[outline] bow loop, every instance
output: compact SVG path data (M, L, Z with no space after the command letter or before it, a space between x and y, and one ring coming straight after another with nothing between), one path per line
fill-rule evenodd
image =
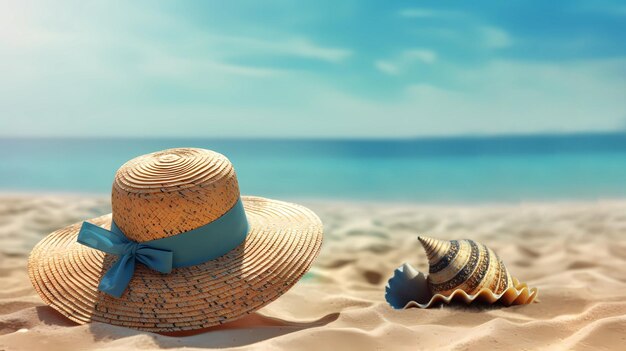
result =
M170 273L173 265L173 253L170 251L151 247L145 244L132 241L129 239L115 227L111 231L88 222L84 222L78 234L77 242L97 250L118 256L117 260L105 274L102 278L98 288L102 291L111 295L119 298L127 287L134 273L136 260L140 262L152 269L162 273Z
M167 251L165 250L152 248L147 245L142 244L138 244L135 248L135 255L136 259L148 267L161 273L167 274L171 272L173 265L173 255L171 251Z

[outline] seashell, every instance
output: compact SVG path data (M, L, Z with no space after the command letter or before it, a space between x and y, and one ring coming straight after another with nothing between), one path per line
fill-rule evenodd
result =
M426 303L430 300L431 296L427 283L427 277L421 272L416 271L411 265L404 263L403 265L394 271L394 276L389 279L385 296L388 303L395 309L402 309L409 303L413 301L420 303Z
M530 288L510 275L505 265L494 251L484 245L472 240L460 240L444 241L426 237L417 237L424 248L429 262L429 272L428 276L416 270L407 263L394 271L394 276L390 279L386 288L386 300L393 308L402 308L413 307L428 308L434 304L442 302L447 304L454 300L461 300L468 304L476 300L491 303L499 302L506 306L531 303L536 299L538 292L536 288Z

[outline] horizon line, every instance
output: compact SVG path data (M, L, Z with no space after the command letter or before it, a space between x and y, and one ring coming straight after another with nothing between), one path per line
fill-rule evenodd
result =
M340 136L327 137L321 136L317 137L311 136L304 137L276 136L256 136L252 137L222 136L113 136L104 135L100 136L55 135L47 136L40 135L22 136L0 135L0 140L116 140L205 140L228 141L404 141L427 140L464 139L496 139L509 138L564 137L605 136L622 136L626 137L626 130L613 130L611 131L586 131L562 132L512 133L483 133L439 135L427 135L392 137L358 136L360 137Z

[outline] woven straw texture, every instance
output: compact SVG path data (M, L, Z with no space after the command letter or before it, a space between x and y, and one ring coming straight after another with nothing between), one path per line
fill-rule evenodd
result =
M73 321L80 323L96 321L154 332L167 332L200 329L228 322L260 308L274 300L295 284L309 268L320 249L322 238L322 223L313 212L299 205L257 197L242 196L250 227L247 238L243 243L223 256L196 266L178 268L165 275L138 264L129 286L119 300L96 289L102 276L117 258L76 243L80 222L53 232L36 245L29 259L29 274L34 287L45 302ZM112 201L116 222L127 235L137 241L146 241L177 234L211 222L230 209L239 196L238 186L233 168L225 157L207 150L195 149L173 149L132 159L118 171L113 187ZM87 221L109 229L112 218L110 214Z
M112 189L112 200L113 220L129 239L140 242L159 239L191 230L211 222L218 218L231 208L240 196L238 184L234 169L226 157L210 150L187 148L166 150L141 156L127 162L117 171Z

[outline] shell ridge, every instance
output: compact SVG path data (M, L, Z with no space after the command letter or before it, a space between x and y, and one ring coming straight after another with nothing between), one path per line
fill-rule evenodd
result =
M414 307L427 308L442 301L448 304L453 300L460 296L467 304L479 299L482 298L491 303L501 300L506 305L528 304L534 301L538 294L536 288L531 288L525 287L520 290L511 287L500 294L496 294L492 291L486 288L481 289L475 294L469 294L462 290L458 289L448 296L437 294L433 295L427 303L419 303L415 301L410 301L403 307L405 308Z
M468 241L471 247L471 250L469 259L466 263L453 278L447 281L440 283L431 284L431 289L435 291L446 291L451 290L457 287L469 278L471 274L476 267L478 259L479 253L479 249L475 242L469 239Z
M481 252L479 248L479 254L482 253L480 260L477 264L474 270L468 279L468 286L467 290L473 292L476 288L480 286L484 279L489 267L490 254L488 250L485 245L481 245L482 250Z
M431 274L439 272L445 268L455 259L458 254L459 250L459 242L456 240L452 240L450 248L438 261L433 264L429 264L429 273Z

